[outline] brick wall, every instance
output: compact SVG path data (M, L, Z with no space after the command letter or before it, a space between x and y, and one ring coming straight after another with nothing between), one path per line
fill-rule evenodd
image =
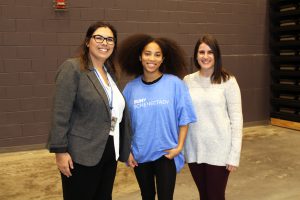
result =
M97 20L103 20L112 23L118 30L120 40L133 33L149 33L156 36L165 36L177 40L191 58L194 44L202 33L213 33L220 42L226 68L235 74L242 90L244 118L245 122L265 121L269 119L269 80L268 25L267 0L120 0L68 0L68 10L59 12L53 10L52 0L0 0L0 147L4 147L44 143L47 137L50 124L54 78L57 67L65 59L74 55L76 49L80 43L87 28L91 23ZM124 77L121 83L125 84L128 78ZM191 63L190 72L194 70Z

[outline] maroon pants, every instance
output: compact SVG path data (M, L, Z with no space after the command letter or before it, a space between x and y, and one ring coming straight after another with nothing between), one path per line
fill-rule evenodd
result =
M203 163L199 164L195 163L188 163L190 171L198 189L200 198L202 200L225 200L225 191L228 179L229 173L225 166L216 166Z

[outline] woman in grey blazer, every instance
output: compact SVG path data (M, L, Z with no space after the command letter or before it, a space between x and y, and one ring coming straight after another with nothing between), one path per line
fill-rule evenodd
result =
M59 68L56 79L56 88L54 101L52 126L47 146L50 152L55 153L57 166L61 173L62 184L63 188L63 195L65 200L108 200L112 199L112 191L117 165L117 160L124 162L128 160L130 149L131 130L129 117L124 99L115 82L115 76L114 57L117 44L117 33L113 26L109 24L101 22L96 22L89 27L84 40L80 49L80 57L66 60Z

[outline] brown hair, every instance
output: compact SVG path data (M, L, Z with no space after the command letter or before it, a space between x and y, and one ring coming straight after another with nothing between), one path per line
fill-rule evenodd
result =
M94 32L99 28L103 27L107 27L112 31L115 42L115 45L112 53L108 59L104 63L109 72L115 73L116 69L115 68L114 62L117 46L117 32L116 30L111 24L99 21L90 25L86 33L85 39L83 41L79 49L79 55L81 62L81 68L82 70L86 70L88 69L90 60L89 55L89 47L86 45L90 40Z
M201 69L201 67L198 62L198 54L199 46L203 43L204 43L210 47L213 53L215 62L214 66L214 70L212 75L211 78L211 83L220 84L222 81L225 82L229 79L231 75L223 69L222 62L221 52L217 40L211 35L207 34L207 35L202 36L196 43L194 50L194 62L195 66L199 69Z

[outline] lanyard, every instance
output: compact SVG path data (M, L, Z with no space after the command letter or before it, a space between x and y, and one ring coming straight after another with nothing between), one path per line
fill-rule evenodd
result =
M105 67L103 67L106 73L107 73L107 77L110 88L111 95L109 96L107 89L104 82L100 76L100 75L97 69L95 68L94 67L94 71L98 79L104 90L109 101L109 106L112 111L113 107L112 105L113 103L113 91L112 84L110 82L109 78L109 74L107 72Z

